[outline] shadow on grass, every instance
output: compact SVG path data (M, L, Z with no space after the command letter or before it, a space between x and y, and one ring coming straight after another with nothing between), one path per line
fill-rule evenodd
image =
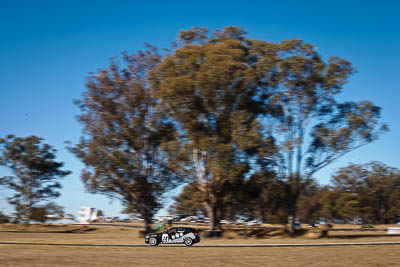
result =
M362 238L379 237L393 237L398 236L400 235L396 235L380 234L374 234L364 235L361 234L357 235L329 235L325 238L338 239L357 239Z
M285 231L285 229L265 229L259 228L261 229L241 230L239 230L235 231L238 236L250 238L264 238L280 236L290 236L290 232ZM300 236L304 234L304 232L303 231L299 231L294 234L296 236Z

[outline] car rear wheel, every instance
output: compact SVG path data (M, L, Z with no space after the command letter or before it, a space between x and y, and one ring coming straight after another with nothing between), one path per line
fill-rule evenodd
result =
M149 240L149 244L152 246L157 246L159 244L156 238L155 237L151 237Z
M193 239L192 239L188 237L184 239L186 240L184 242L186 246L192 246L193 244Z

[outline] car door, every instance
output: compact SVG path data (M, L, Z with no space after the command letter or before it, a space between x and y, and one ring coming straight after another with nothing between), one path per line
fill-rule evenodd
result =
M168 243L170 240L169 231L166 231L162 233L161 240L162 243Z
M183 243L184 241L184 237L183 237L185 234L185 228L177 228L177 231L175 235L178 240L177 242L179 243Z
M168 233L169 241L174 241L176 238L176 232L177 234L176 228L172 228L170 229L169 229Z

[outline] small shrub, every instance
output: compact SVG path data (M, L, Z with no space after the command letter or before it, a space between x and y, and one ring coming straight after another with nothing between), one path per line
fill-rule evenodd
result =
M9 222L9 218L7 216L0 212L0 223L8 223Z
M363 224L361 227L361 228L366 229L374 228L374 226L370 224Z
M205 238L218 238L222 237L223 232L220 230L206 230L208 231L204 231L203 236Z

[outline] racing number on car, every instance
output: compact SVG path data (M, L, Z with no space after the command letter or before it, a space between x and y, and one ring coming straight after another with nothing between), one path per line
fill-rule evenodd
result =
M162 242L168 242L168 234L163 234L162 237Z

